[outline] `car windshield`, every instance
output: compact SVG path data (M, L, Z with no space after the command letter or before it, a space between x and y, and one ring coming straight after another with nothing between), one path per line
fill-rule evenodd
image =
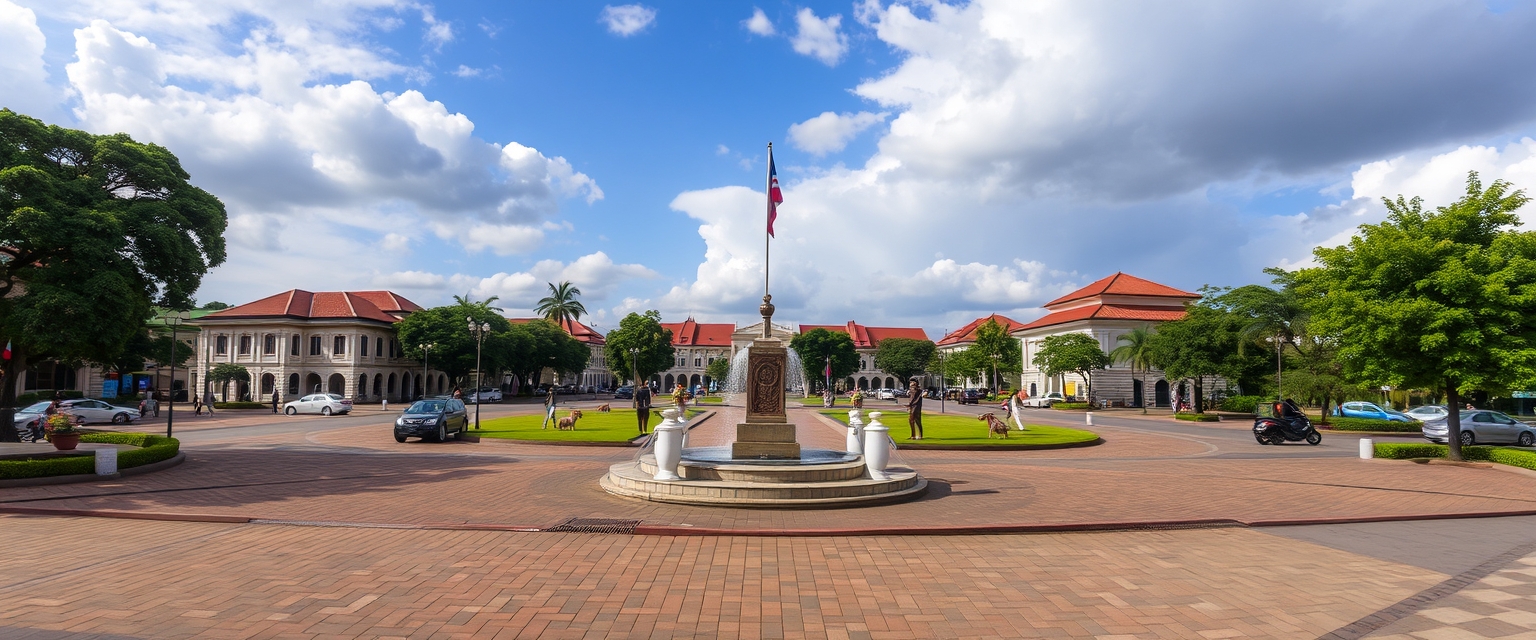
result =
M1412 409L1407 413L1417 415L1440 415L1446 413L1444 409L1434 406L1421 406Z
M441 413L444 409L445 405L445 401L419 401L414 403L407 409L407 413Z
M45 401L43 402L39 402L22 409L21 412L30 413L43 413L51 403L50 401Z

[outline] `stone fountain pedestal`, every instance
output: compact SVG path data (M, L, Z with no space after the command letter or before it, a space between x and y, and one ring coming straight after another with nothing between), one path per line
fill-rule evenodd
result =
M746 385L746 422L737 424L735 441L732 446L732 459L797 459L801 457L801 448L795 437L795 426L789 422L786 415L784 382L788 363L786 350L780 340L771 337L756 339L748 349Z

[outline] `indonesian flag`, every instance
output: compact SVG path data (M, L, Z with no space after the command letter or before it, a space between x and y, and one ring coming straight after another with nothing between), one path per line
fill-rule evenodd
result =
M767 231L770 237L774 236L774 224L777 214L776 210L777 204L782 203L783 199L776 173L776 169L772 154L771 145L768 154L768 202Z
M8 341L3 351L0 355L4 360L8 360L12 359L12 346L10 341Z

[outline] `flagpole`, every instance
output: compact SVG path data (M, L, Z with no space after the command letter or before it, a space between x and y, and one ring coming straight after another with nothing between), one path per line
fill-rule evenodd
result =
M770 171L765 176L765 193L767 200L765 210L765 287L765 298L770 295L769 284L769 269L771 246L771 239L767 231L772 223L771 216L774 205L772 201L772 177L771 173L772 163L772 144L770 141L767 146Z

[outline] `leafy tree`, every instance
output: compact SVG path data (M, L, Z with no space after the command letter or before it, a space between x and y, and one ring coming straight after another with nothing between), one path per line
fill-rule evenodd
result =
M620 321L619 328L609 332L606 339L605 357L615 375L622 379L630 379L638 384L650 376L673 367L675 354L672 344L673 337L671 331L661 326L661 316L657 310L648 310L643 315L632 312ZM638 349L638 354L631 354L630 349ZM631 370L638 367L638 373Z
M1136 327L1116 339L1119 345L1109 353L1111 361L1117 363L1127 364L1131 367L1133 378L1139 369L1144 377L1138 379L1142 384L1143 393L1142 404L1143 414L1147 413L1145 393L1145 375L1152 367L1153 354L1152 347L1153 330L1148 326Z
M226 390L221 394L227 402L228 398L227 383L231 382L248 383L251 379L250 373L244 366L232 363L220 363L209 371L208 377L209 381L218 384Z
M230 308L233 305L218 301L212 301L198 307L198 309L212 311L216 311Z
M897 376L904 384L912 378L925 372L936 351L936 346L933 341L903 338L887 338L878 343L874 359L875 365L879 369Z
M398 338L405 356L419 360L426 354L431 368L444 372L453 380L460 381L475 369L477 343L468 326L470 317L477 323L491 325L491 330L485 338L481 358L482 369L488 371L510 370L514 351L525 346L525 338L513 332L511 323L488 307L489 301L474 304L460 298L454 304L426 309L412 313L396 324ZM433 344L430 354L423 353L423 344Z
M1275 277L1274 283L1282 285L1278 289L1259 285L1249 285L1232 289L1223 289L1211 296L1212 303L1242 318L1237 347L1239 355L1245 355L1248 348L1273 346L1274 352L1276 393L1282 388L1284 358L1286 347L1299 354L1299 343L1308 315L1295 291L1294 278L1286 271L1269 267L1265 272Z
M1018 373L1022 371L1022 356L1020 342L1010 335L1005 327L993 319L989 319L976 329L976 337L974 343L966 349L969 359L956 359L959 364L971 366L978 372L990 371L992 373L989 385L994 391L998 388L998 373Z
M706 367L706 373L716 385L723 386L729 379L731 364L730 359L726 357L720 357L709 363Z
M538 301L535 311L540 314L546 319L554 322L558 325L567 320L578 321L581 316L586 314L586 310L581 302L576 299L581 293L580 289L574 286L568 280L557 285L553 283L547 283L551 294Z
M1189 379L1193 381L1194 391L1193 405L1196 413L1202 413L1204 401L1203 382L1206 377L1231 374L1237 349L1238 333L1232 316L1221 310L1205 304L1189 305L1187 315L1179 320L1162 323L1153 337L1151 351L1153 365L1163 370L1168 379Z
M1067 372L1075 373L1082 377L1087 385L1089 402L1096 400L1092 384L1092 376L1094 371L1105 369L1111 362L1110 356L1104 352L1096 339L1084 333L1069 333L1050 336L1043 339L1033 361L1045 375L1053 377Z
M6 109L0 109L0 335L0 339L12 343L13 358L4 362L5 381L13 381L27 366L28 358L113 363L151 315L153 304L186 309L207 270L225 261L224 231L228 220L221 201L193 185L173 154L157 145L136 142L125 134L100 135L53 126ZM11 417L16 384L0 385L0 441L18 441Z
M1449 205L1426 211L1420 198L1383 200L1390 214L1384 222L1363 226L1345 247L1313 249L1319 267L1300 270L1296 275L1319 333L1336 337L1345 377L1353 382L1377 386L1442 388L1451 411L1448 421L1451 459L1461 459L1459 406L1463 393L1474 391L1500 392L1536 383L1536 234L1512 229L1521 223L1514 212L1530 200L1524 192L1499 179L1485 188L1474 171L1468 175L1465 197Z
M833 332L821 327L795 336L791 339L790 346L800 357L807 381L813 381L809 386L819 388L825 384L824 371L830 357L831 371L831 379L840 380L859 370L859 357L851 337L844 332Z
M956 381L980 378L988 371L993 364L991 360L975 350L969 348L949 353L942 360L943 373L947 380L952 379Z

